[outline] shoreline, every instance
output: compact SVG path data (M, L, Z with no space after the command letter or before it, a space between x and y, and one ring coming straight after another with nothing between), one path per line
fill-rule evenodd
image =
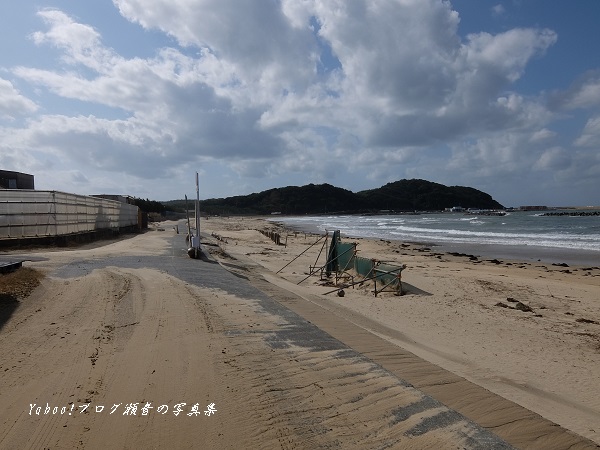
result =
M596 252L589 250L574 250L562 248L534 246L523 246L523 247L508 245L484 244L462 244L433 244L439 249L446 252L457 252L472 253L483 258L488 258L505 259L514 262L537 262L549 264L568 264L569 266L586 267L596 267L600 266L600 252Z
M384 237L378 236L358 236L346 233L342 230L341 234L342 238L347 240L360 239L382 240L431 247L438 251L446 253L463 253L475 255L480 258L508 260L513 263L524 262L537 262L549 264L566 264L570 266L587 267L600 267L600 251L587 250L556 247L546 247L530 245L523 246L476 243L444 242L432 240L422 240L398 239L388 236ZM267 222L287 230L316 235L323 235L324 231L319 229L318 225L310 224L303 225L286 223L266 216L261 216Z

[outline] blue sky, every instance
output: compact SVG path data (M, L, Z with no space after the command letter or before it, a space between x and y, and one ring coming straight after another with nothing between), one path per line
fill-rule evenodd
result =
M596 0L567 1L527 0L492 1L482 0L271 0L267 1L183 0L24 0L0 5L0 168L35 174L37 188L86 194L119 193L166 201L194 194L194 172L201 172L201 198L241 195L276 187L325 182L354 191L373 188L404 178L421 178L449 185L467 185L483 190L508 207L529 204L566 205L600 205L600 54L595 47L600 40L600 3Z

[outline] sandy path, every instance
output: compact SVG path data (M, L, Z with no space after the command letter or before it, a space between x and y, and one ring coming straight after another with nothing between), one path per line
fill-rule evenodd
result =
M154 414L144 418L122 417L127 403L139 403L139 410L148 401L154 409L165 403L172 409L175 403L186 402L189 406L199 402L202 410L218 392L209 392L214 385L214 360L209 356L207 340L197 338L207 332L207 326L200 309L194 307L194 297L181 283L154 270L120 270L116 268L97 271L85 277L72 280L49 280L35 298L30 298L29 311L24 311L7 325L0 336L0 344L3 348L1 401L4 406L5 434L0 437L4 448L39 448L43 446L67 448L111 448L153 443L168 438L169 429L179 430L176 441L185 447L208 435L193 433L201 419L203 427L209 427L217 421L202 416L194 421ZM76 411L69 415L28 415L30 408L24 407L34 402L45 408L46 402L51 406L68 406L72 401ZM190 374L200 373L204 382L198 383ZM121 403L114 415L106 414L114 405ZM93 411L104 405L106 409L100 413ZM82 414L83 405L88 403L90 408ZM7 418L17 418L12 426Z
M172 231L152 232L102 247L31 254L46 260L28 263L48 273L41 285L25 300L0 330L0 449L191 448L510 448L502 441L327 334L246 283L242 275L236 277L215 264L181 258L185 244ZM203 413L212 402L217 411L209 417ZM184 403L179 414L175 415L176 405Z

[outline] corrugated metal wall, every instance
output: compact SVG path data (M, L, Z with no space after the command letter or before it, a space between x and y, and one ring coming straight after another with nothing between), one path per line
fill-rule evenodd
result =
M0 190L0 239L13 239L54 236L90 232L98 230L124 228L138 225L138 206L110 200L55 191L15 190Z

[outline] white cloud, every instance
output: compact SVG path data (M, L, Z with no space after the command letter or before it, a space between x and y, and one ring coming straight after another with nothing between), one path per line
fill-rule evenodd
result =
M600 106L600 70L587 72L576 81L567 91L555 93L551 100L551 104L556 107L568 109L587 108L592 108Z
M495 16L500 16L504 15L506 11L503 5L501 4L497 4L492 7L492 14Z
M541 142L549 140L557 136L557 133L546 128L541 129L533 132L533 133L530 138L530 141L535 143L537 142Z
M101 72L105 67L109 67L117 56L109 49L104 48L101 43L101 35L89 25L77 23L62 11L51 9L46 9L37 13L50 28L48 32L35 32L31 36L36 45L50 44L64 51L63 60L70 64L80 64Z
M463 39L457 34L460 18L449 2L434 0L283 0L279 2L237 2L217 0L113 0L114 5L131 23L172 36L180 46L157 48L153 57L125 57L103 43L102 34L91 24L82 24L62 10L46 9L39 13L47 29L30 34L34 44L58 52L61 64L53 67L20 64L11 74L41 91L77 106L72 113L38 107L0 79L0 95L21 100L21 112L31 115L26 127L0 130L3 149L35 149L46 158L58 158L73 165L66 169L74 182L94 184L114 173L133 175L137 181L180 172L187 165L218 162L241 177L296 177L310 182L338 174L370 173L390 180L436 168L438 177L467 172L473 177L491 177L524 172L538 163L539 170L552 170L552 154L543 153L555 136L549 125L555 117L541 98L527 97L513 91L514 83L522 77L531 58L542 56L557 40L553 30L517 28L496 34L482 32ZM570 93L568 105L592 104L598 80L590 77ZM595 141L593 125L588 126L577 144Z
M174 49L162 49L154 59L125 59L102 47L97 34L91 28L79 26L64 14L56 11L45 11L41 13L51 28L48 33L35 33L36 42L53 44L65 50L71 69L63 72L22 67L15 68L14 73L23 79L46 88L63 97L122 109L131 116L124 120L93 117L45 116L31 123L29 131L23 133L31 144L57 148L65 156L104 170L114 170L119 167L142 176L152 177L173 165L181 164L190 153L225 158L250 153L256 157L272 156L278 149L278 138L262 132L256 124L261 112L252 109L236 110L231 100L217 94L231 78L224 65L219 63L209 54L204 53L200 60L187 57ZM81 65L93 70L87 77L83 76L77 69Z
M0 118L7 119L14 119L15 117L33 113L38 109L38 106L31 100L20 94L19 92L10 81L0 78Z
M293 91L305 88L307 82L314 74L314 55L317 50L316 44L308 27L294 28L278 4L271 2L230 2L218 0L180 0L172 1L112 0L125 17L147 28L158 29L176 38L182 46L193 46L207 50L232 66L240 83L249 87L254 101L261 101L286 89Z
M600 79L596 79L583 85L581 89L574 98L570 102L569 106L573 108L580 107L585 107L596 106L600 105Z
M571 164L571 156L563 148L555 147L544 151L534 165L534 168L538 170L542 170L559 171L568 169Z
M596 116L589 119L586 124L582 132L580 137L575 141L575 146L583 147L600 148L600 116Z
M447 167L457 173L463 171L473 176L483 177L496 176L511 176L519 172L526 172L531 165L531 158L529 154L523 151L522 143L523 137L520 133L504 133L500 134L494 134L488 137L480 138L473 142L453 146L453 153Z

